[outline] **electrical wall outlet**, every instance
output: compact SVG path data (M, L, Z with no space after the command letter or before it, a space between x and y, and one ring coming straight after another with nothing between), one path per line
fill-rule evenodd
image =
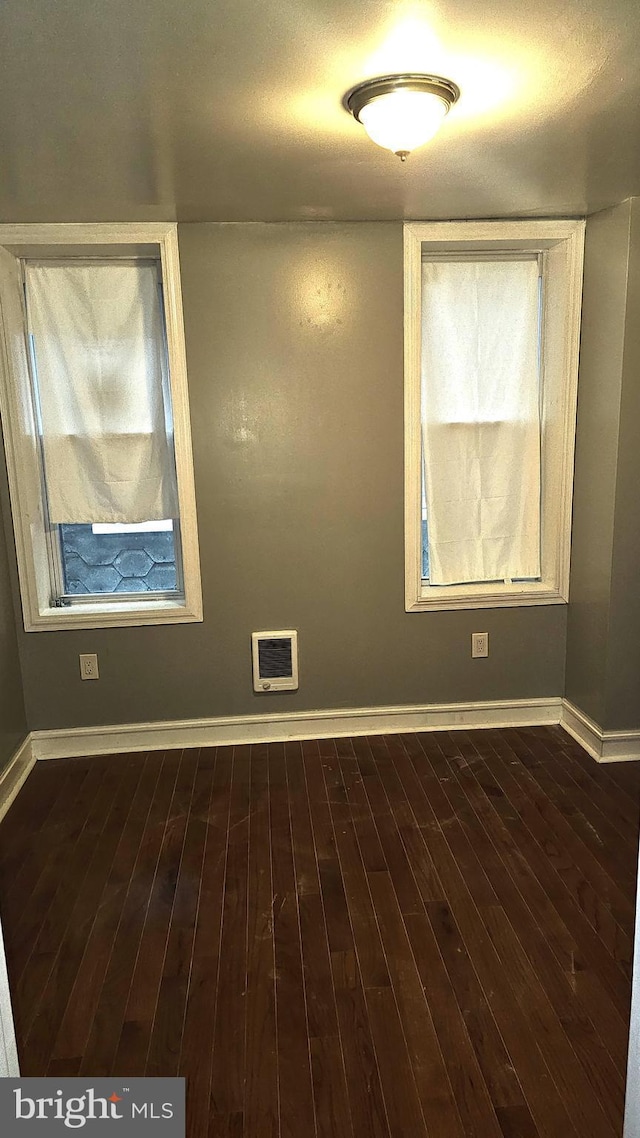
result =
M79 654L80 674L82 680L99 680L98 660L97 654Z
M477 632L472 634L471 640L472 644L471 654L473 658L486 658L489 654L489 641L487 632Z

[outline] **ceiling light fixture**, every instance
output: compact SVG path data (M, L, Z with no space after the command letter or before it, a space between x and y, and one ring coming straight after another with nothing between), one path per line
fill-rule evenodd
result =
M428 141L436 132L449 109L459 99L460 91L456 84L447 79L426 74L408 73L380 77L363 82L346 93L343 102L345 108L362 124L372 140L379 145L392 151L404 162L412 150Z

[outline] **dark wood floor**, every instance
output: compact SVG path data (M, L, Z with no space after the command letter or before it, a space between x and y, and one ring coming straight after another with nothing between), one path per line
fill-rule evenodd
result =
M339 1138L615 1138L622 1130L638 824L639 773L633 765L597 766L558 727L518 730L440 733L157 753L39 763L0 828L0 897L23 1075L186 1075L189 1138Z

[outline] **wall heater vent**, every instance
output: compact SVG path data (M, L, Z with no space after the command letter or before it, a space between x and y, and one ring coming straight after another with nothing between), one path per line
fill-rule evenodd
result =
M258 632L252 634L253 685L255 692L273 692L298 689L298 664L297 631L293 630Z

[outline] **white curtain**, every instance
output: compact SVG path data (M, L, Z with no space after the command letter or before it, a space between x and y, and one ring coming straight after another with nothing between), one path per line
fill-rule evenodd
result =
M154 265L122 263L28 264L25 271L29 326L33 341L43 441L45 473L50 518L53 523L130 523L178 516L170 411L163 375L163 335L156 269Z
M535 577L540 575L540 425L538 355L538 268L536 260L422 262L422 417L430 572L431 584L448 584Z

